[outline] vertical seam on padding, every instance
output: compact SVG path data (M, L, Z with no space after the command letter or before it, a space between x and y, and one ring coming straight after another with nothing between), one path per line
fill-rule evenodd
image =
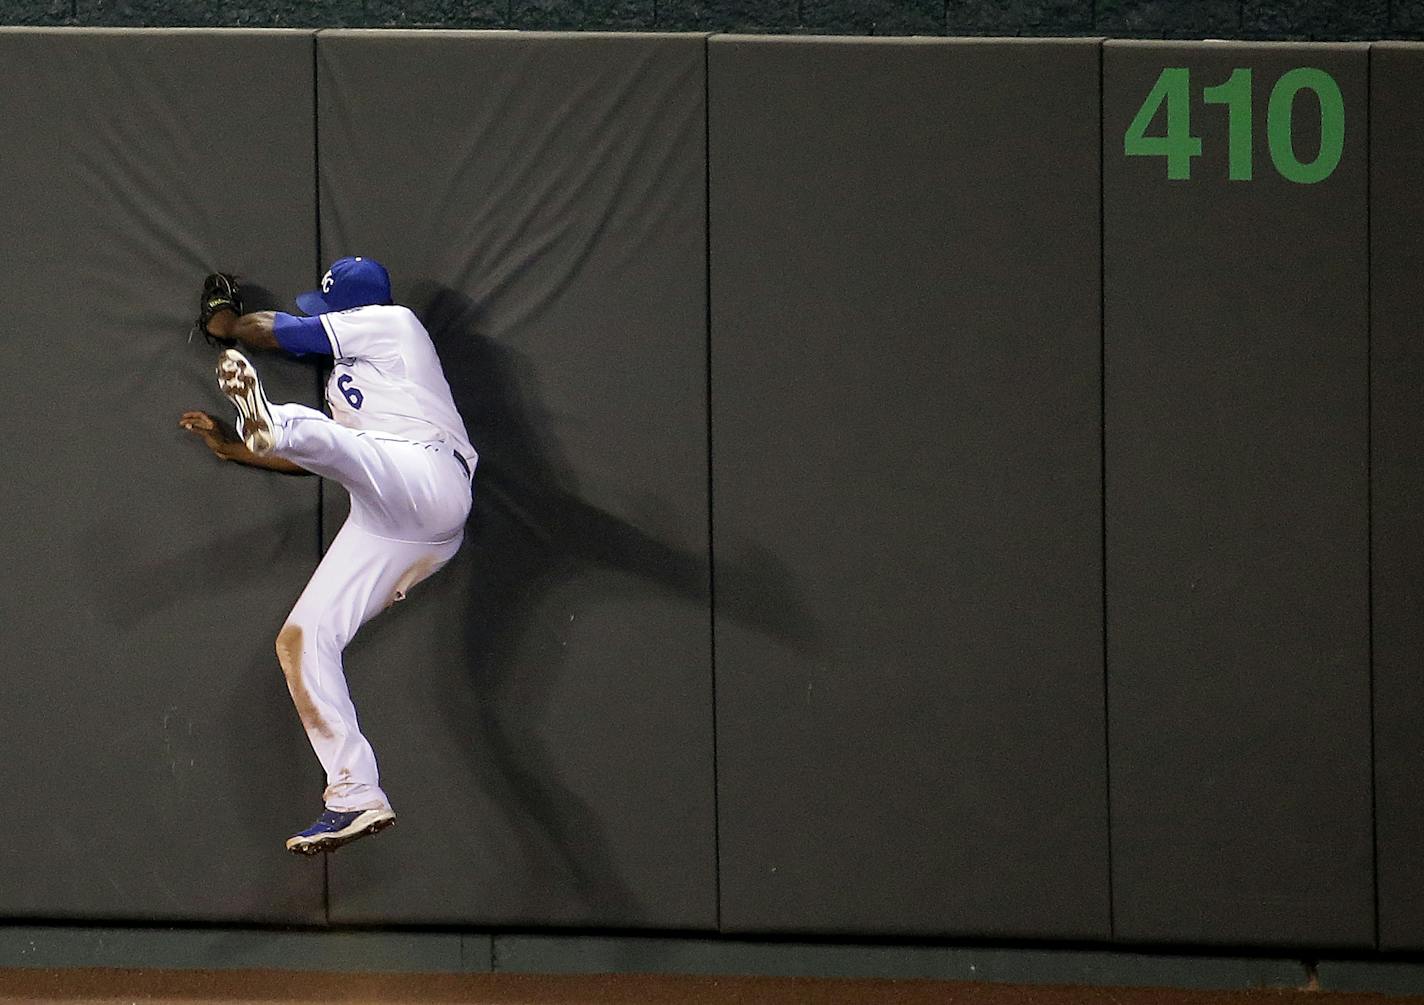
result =
M1113 833L1108 616L1107 482L1106 377L1106 192L1105 185L1106 161L1105 54L1106 40L1100 40L1098 47L1099 120L1099 275L1100 341L1099 405L1100 489L1101 575L1103 688L1103 719L1106 831L1108 923L1109 938L1116 938L1113 851Z
M1365 75L1365 214L1366 400L1366 573L1367 653L1369 696L1369 746L1374 947L1378 950L1381 944L1378 805L1378 790L1374 626L1374 594L1373 417L1373 273L1372 190L1373 161L1372 154L1372 69L1374 45L1369 45L1366 52Z
M715 581L714 460L712 345L711 188L710 89L710 35L705 35L703 48L704 182L704 268L706 403L707 494L709 653L712 725L713 810L715 919L717 932L722 930L722 912L720 834L720 802L717 697Z
M320 73L319 50L321 30L312 33L311 59L312 79L312 147L314 242L313 253L314 275L321 275L321 214L319 77ZM325 525L324 520L325 494L325 479L317 478L316 518L316 553L319 561L325 550ZM330 889L331 885L329 856L323 856L322 901L323 918L326 925L331 925ZM314 390L319 403L322 399L322 366L318 364L314 373Z

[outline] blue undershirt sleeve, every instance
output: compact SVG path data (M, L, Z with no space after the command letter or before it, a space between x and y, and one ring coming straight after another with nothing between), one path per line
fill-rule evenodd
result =
M334 355L330 342L319 317L299 317L277 311L275 315L273 331L275 338L282 349L295 355L309 355L316 354L330 356Z

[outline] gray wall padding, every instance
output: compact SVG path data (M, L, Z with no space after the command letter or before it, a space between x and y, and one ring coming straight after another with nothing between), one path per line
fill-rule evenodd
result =
M1354 948L1374 946L1370 700L1376 717L1380 945L1424 950L1419 799L1424 535L1420 348L1424 149L1417 121L1421 47L911 40L448 32L114 31L0 29L0 463L5 470L0 656L4 666L0 918L321 924L351 923L976 937ZM346 666L401 826L322 865L285 854L280 842L317 812L322 781L272 654L274 635L344 513L344 493L219 463L175 424L186 407L227 412L212 383L213 349L184 342L201 275L216 267L241 273L258 307L284 304L347 252L385 259L400 297L427 320L482 458L467 546L453 565L357 637ZM1342 86L1348 129L1340 168L1319 185L1282 180L1268 156L1266 97L1284 70L1325 68ZM1192 131L1205 145L1188 182L1169 182L1161 158L1124 156L1123 134L1163 67L1190 68ZM1255 72L1254 180L1226 181L1227 114L1201 97L1239 66ZM312 367L259 359L273 397L317 401ZM1314 101L1303 96L1294 117L1302 157L1317 144Z
M1424 185L1424 134L1419 127L1419 95L1424 92L1424 45L1378 45L1371 51L1371 190L1373 585L1377 811L1380 945L1387 949L1424 949L1424 802L1420 797L1420 779L1424 777L1424 674L1424 505L1424 406L1424 342L1419 333L1424 313Z
M0 704L0 781L7 809L0 819L0 914L11 917L307 921L322 919L322 866L287 856L280 843L319 811L321 781L274 658L273 639L316 558L317 483L223 466L176 424L188 407L230 413L212 382L213 349L184 342L204 272L224 267L285 298L310 279L315 227L312 139L312 36L300 32L142 33L0 30L0 299L6 319L0 346L0 465L6 473L0 540L8 588L0 596L5 692ZM262 371L274 395L314 400L311 372L295 364L276 363Z
M402 823L386 837L331 864L332 920L712 928L716 924L707 502L704 40L698 37L382 32L334 32L319 36L323 255L367 254L383 259L395 277L397 298L419 312L430 329L481 458L467 543L456 562L356 639L347 660L355 697ZM342 517L341 493L333 490L328 533Z
M796 931L1106 938L1109 934L1101 603L1098 135L1098 44L1092 40L1045 43L713 38L709 49L715 595L723 927L728 931Z
M1172 45L1108 42L1104 54L1105 305L1108 665L1115 933L1119 938L1187 943L1365 946L1373 943L1367 551L1366 52L1365 46ZM1299 185L1278 175L1265 146L1267 96L1285 70L1315 66L1333 75L1343 94L1346 128L1343 158L1331 178ZM1192 131L1204 141L1189 181L1169 181L1162 158L1124 156L1124 133L1164 66L1191 69ZM1226 110L1201 104L1201 88L1223 82L1239 66L1255 72L1255 178L1228 182ZM1308 160L1319 146L1317 106L1307 93L1295 108L1297 155Z

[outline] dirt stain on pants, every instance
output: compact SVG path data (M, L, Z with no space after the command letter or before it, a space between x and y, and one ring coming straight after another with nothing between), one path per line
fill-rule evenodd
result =
M290 693L304 727L327 739L331 738L334 734L319 712L306 686L303 674L302 663L303 632L301 626L288 624L279 632L276 642L276 652L287 682Z
M404 600L411 589L429 577L439 564L439 560L434 556L427 556L414 563L400 578L395 585L392 596L387 600L384 610L388 610L397 603Z

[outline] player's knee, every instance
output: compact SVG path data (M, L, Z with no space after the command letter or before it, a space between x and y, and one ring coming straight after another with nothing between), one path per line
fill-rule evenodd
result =
M317 613L294 611L278 634L276 645L279 660L285 669L291 666L299 666L302 653L314 654L315 658L327 659L340 654L347 641L342 632Z
M301 656L304 640L304 633L301 625L289 621L279 632L276 639L275 647L278 660L285 674L289 679L295 674L300 674Z
M306 677L302 663L302 655L305 642L303 625L289 621L278 634L276 641L276 651L292 697L304 726L324 738L331 739L336 733L324 716Z

